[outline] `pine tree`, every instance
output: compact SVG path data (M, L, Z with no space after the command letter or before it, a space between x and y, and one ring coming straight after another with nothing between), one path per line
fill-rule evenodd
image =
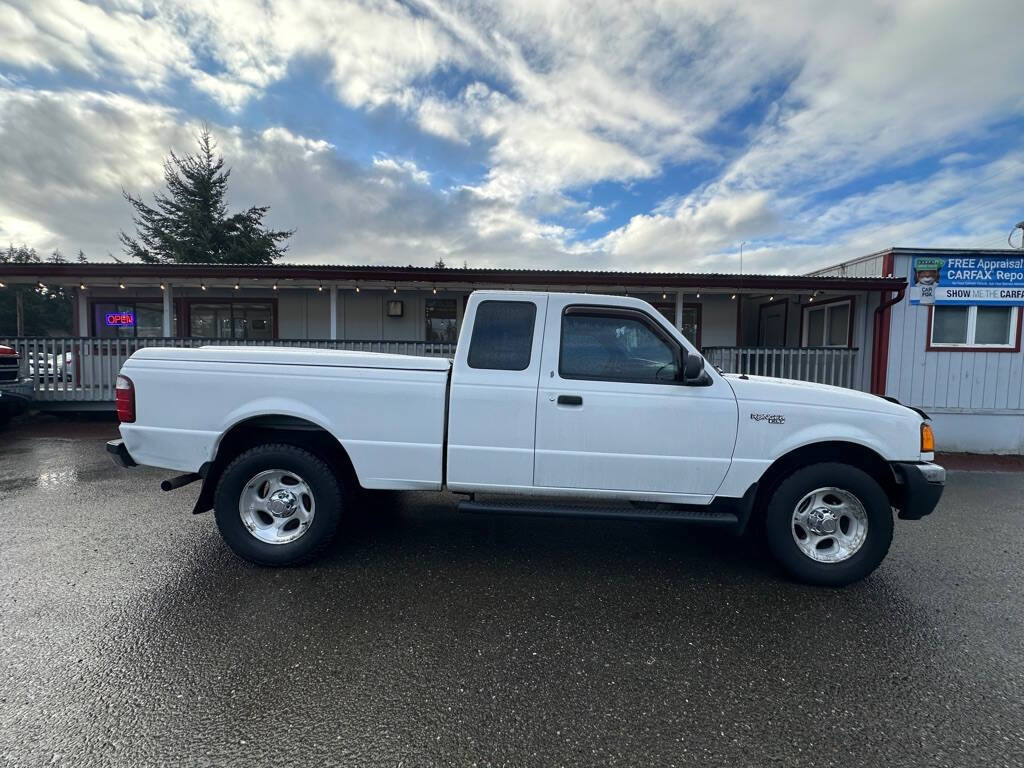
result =
M134 210L133 219L137 231L136 238L122 232L120 238L127 256L149 263L271 263L287 250L285 242L294 231L267 230L262 221L269 210L268 206L254 206L243 212L228 216L226 198L230 169L225 169L223 157L215 155L215 143L205 126L197 138L198 152L180 157L172 152L163 165L167 192L154 195L155 208L123 190L123 195Z
M82 249L79 249L77 256L77 263L88 263L88 260Z

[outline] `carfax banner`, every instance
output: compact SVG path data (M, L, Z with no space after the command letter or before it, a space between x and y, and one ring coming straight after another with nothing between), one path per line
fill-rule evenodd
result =
M1024 252L1019 256L975 256L953 257L920 256L912 258L909 279L909 300L911 304L934 304L938 305L979 304L999 306L1024 305Z

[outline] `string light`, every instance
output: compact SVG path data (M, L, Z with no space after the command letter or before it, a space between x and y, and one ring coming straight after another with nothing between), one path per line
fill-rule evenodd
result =
M357 284L355 287L355 292L358 293L360 292L360 288Z
M433 288L433 294L437 295L437 289L435 285Z
M200 287L202 291L206 291L207 289L205 283L201 283L201 285Z
M272 289L275 291L279 290L278 289L278 285L276 281L273 284Z
M396 284L393 288L393 294L397 294L397 286Z
M1 281L0 282L0 288L5 288L6 286L6 284Z
M80 290L86 290L86 286L83 281L79 286Z
M238 282L236 280L236 282L234 285L234 290L239 290L240 288L240 286Z
M123 290L124 290L126 286L125 285L123 281L119 281L119 288Z
M162 281L159 286L160 290L162 291L166 290L166 287L164 283Z
M661 298L664 300L667 299L667 292L663 291L662 294Z
M770 302L774 301L774 296L770 296L769 299Z
M736 295L734 292L731 296L731 300L735 300L736 299Z

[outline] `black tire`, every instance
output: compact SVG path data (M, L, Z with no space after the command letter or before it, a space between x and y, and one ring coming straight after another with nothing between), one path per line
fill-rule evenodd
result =
M214 499L215 520L222 537L235 554L251 562L266 566L287 566L301 564L314 558L330 543L337 531L343 508L341 484L329 465L308 450L291 444L276 443L257 446L237 456L225 469L219 478ZM248 530L240 515L240 498L247 484L259 473L273 468L294 473L308 484L315 500L315 511L307 529L296 540L286 543L268 543L259 539Z
M891 505L886 492L878 482L865 472L853 466L837 463L820 463L799 469L779 484L773 493L765 514L765 531L770 551L782 566L797 580L811 584L836 587L844 586L862 579L874 571L886 556L892 540L894 523ZM856 497L863 507L867 518L867 534L858 550L846 559L829 563L816 561L799 549L794 532L794 510L803 497L815 490L830 487L840 489Z

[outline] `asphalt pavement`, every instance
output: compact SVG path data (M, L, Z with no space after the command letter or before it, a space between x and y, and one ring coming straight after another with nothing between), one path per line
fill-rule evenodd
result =
M893 550L873 577L840 591L791 584L755 544L716 532L656 523L464 516L449 496L392 493L373 497L368 519L350 525L325 559L298 569L257 568L235 558L220 541L211 515L190 515L198 485L162 494L159 470L116 468L102 450L114 424L25 423L0 435L0 766L271 765L465 765L1024 766L1024 473L953 472L938 511L923 522L897 521Z

